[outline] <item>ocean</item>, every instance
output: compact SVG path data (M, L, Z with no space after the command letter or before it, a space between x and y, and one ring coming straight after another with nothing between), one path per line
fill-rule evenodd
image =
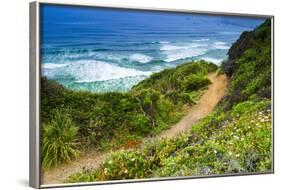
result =
M148 77L153 73L185 63L192 60L202 60L210 61L216 64L220 64L227 56L228 49L239 37L242 32L252 30L265 20L257 18L194 14L145 11L82 7L50 5L42 5L40 11L40 54L42 75L54 80L68 88L75 90L85 90L99 93L114 91L125 92L131 89L131 87Z

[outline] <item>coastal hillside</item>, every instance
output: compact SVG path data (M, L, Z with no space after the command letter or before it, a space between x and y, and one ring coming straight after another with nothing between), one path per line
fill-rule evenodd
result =
M208 78L209 73L214 73L217 69L217 65L203 61L196 61L183 64L175 68L167 69L161 72L153 74L148 78L134 86L132 90L125 93L116 92L98 93L94 93L86 91L76 91L68 89L54 81L50 80L45 77L41 78L41 112L42 124L41 131L42 141L41 150L42 166L46 169L64 163L69 162L84 153L91 150L105 150L116 149L122 147L126 149L138 146L144 137L153 136L170 127L174 124L194 105L211 82Z
M85 170L70 176L67 182L84 182L106 180L146 178L176 176L196 176L205 175L262 172L272 172L272 134L271 101L271 21L267 20L251 32L244 32L237 41L233 44L228 53L229 58L221 65L221 72L226 73L230 79L229 91L216 107L212 113L192 126L192 129L175 137L148 141L142 147L128 150L117 151L108 157L98 169L90 170ZM161 73L152 75L149 79L140 83L133 88L132 93L141 89L152 89L163 95L164 93L167 100L176 104L173 93L178 95L178 89L184 89L187 83L175 89L169 85L180 83L181 80L174 82L175 78L167 79L163 79L172 76L171 71L164 71ZM198 90L198 88L191 87L192 90ZM196 84L196 75L193 80ZM193 63L195 68L197 63ZM189 74L193 73L194 69Z
M247 100L260 100L264 98L269 100L271 97L271 30L271 20L269 19L256 29L257 30L242 33L241 37L233 44L228 53L229 59L222 64L222 70L233 79L231 85L228 95L225 98L224 103L225 109L230 109L235 103Z

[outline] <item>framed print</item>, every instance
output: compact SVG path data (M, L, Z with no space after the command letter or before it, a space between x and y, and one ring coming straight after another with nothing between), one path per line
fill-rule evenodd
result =
M273 16L179 10L149 9L130 7L114 7L78 4L50 3L37 1L30 4L30 185L37 188L118 183L142 181L165 180L259 174L268 174L274 172L273 152Z

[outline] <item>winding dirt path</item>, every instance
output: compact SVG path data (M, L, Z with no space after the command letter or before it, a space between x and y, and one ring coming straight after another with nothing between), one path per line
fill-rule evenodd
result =
M169 138L179 134L187 130L194 124L199 120L207 116L214 108L224 95L225 94L228 82L228 78L224 75L219 75L219 76L214 73L208 75L209 80L213 83L208 86L208 89L201 97L197 104L193 106L189 112L175 125L169 129L162 132L158 137L163 138Z
M173 126L169 129L161 133L157 136L152 138L169 138L177 135L185 131L189 130L192 125L209 114L214 108L224 95L226 91L228 83L228 78L224 75L219 75L219 76L214 73L208 75L209 80L213 83L208 86L208 88L197 103L188 112L177 124ZM46 185L51 184L60 184L64 182L67 178L67 177L84 169L97 169L102 163L112 152L104 152L93 151L86 153L79 158L68 164L63 164L59 166L49 170L42 173L42 184ZM143 142L147 140L149 139L144 139Z

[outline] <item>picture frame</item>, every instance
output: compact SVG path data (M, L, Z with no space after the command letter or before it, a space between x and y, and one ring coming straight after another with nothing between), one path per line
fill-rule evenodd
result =
M274 173L274 87L274 21L274 17L271 15L258 15L250 14L230 13L218 12L196 11L173 9L147 8L110 6L98 5L67 3L53 3L42 1L38 1L30 3L30 134L30 177L30 186L37 188L62 187L73 186L108 184L136 182L158 181L165 180L176 180L197 178L216 177L235 176L259 174L270 174ZM53 6L75 8L85 8L88 12L90 9L97 10L110 10L120 12L124 12L129 11L133 12L150 13L172 14L187 15L211 16L215 17L218 16L225 17L238 18L269 19L271 24L270 43L270 91L266 91L270 94L270 106L269 111L264 117L270 117L270 137L270 151L271 155L269 161L272 169L261 172L249 172L247 171L226 173L222 174L194 175L171 176L165 177L159 177L147 178L147 177L132 179L105 180L92 182L79 182L46 184L42 183L42 167L41 146L42 139L40 129L41 131L42 119L41 111L42 101L42 81L41 77L46 74L43 74L42 61L42 28L42 17L40 10L44 5L52 7ZM140 59L139 54L135 54L134 61L138 61L140 65L144 62L149 62L150 58L142 56ZM170 62L177 61L178 57L174 57L167 54L166 62ZM175 54L176 51L185 51L186 47L182 50L180 44L179 46L171 52ZM225 48L226 44L220 43L217 42L216 46L223 46L220 50L230 50ZM67 86L66 83L60 82L63 86ZM170 67L167 67L156 72L159 72ZM171 45L166 50L169 48L176 48ZM132 70L127 69L126 72L131 72ZM145 79L152 75L148 74ZM114 71L110 74L116 74ZM254 31L256 27L252 27ZM143 78L137 82L144 80ZM69 89L74 88L68 86ZM81 90L85 90L84 86ZM47 73L47 78L50 76ZM131 75L126 76L131 78ZM212 58L211 62L215 60ZM114 67L113 70L118 68ZM233 43L236 41L230 41ZM182 60L181 56L179 60ZM127 58L122 59L126 60ZM136 85L137 83L132 84Z

